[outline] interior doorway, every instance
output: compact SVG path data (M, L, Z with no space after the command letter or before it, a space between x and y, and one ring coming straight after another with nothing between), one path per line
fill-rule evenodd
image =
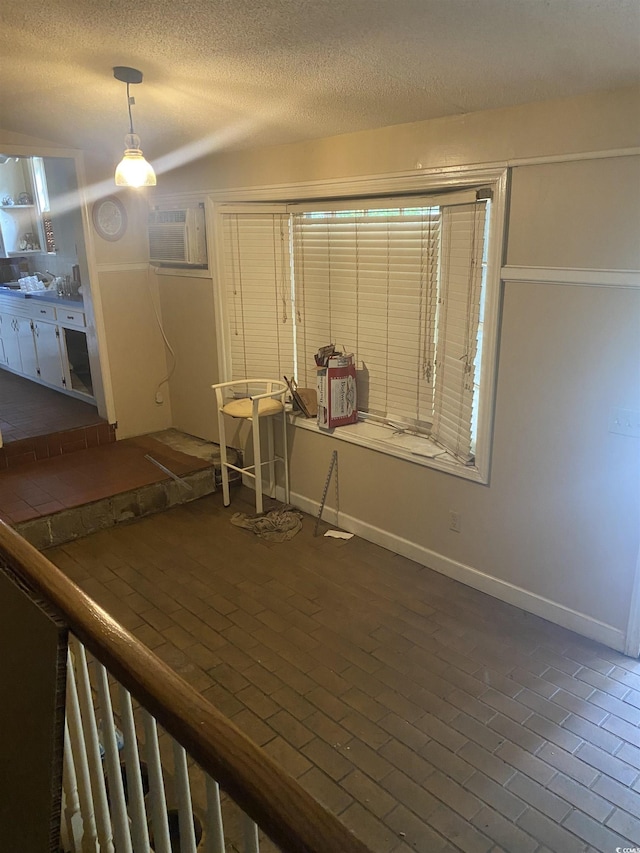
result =
M79 152L3 146L0 156L0 383L0 447L39 436L105 422L106 407L95 328L82 199L78 176Z

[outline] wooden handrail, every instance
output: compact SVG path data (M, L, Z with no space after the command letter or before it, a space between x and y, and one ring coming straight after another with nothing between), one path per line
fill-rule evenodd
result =
M264 831L283 850L292 853L370 853L369 849L352 834L338 819L315 800L266 753L201 695L118 623L70 580L53 564L4 522L0 521L0 555L11 569L38 594L57 609L68 623L70 629L107 669L157 720L164 728Z

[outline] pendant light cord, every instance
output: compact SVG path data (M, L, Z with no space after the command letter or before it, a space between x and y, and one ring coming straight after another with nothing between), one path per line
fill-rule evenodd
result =
M131 109L132 99L130 96L130 84L128 81L126 85L127 87L127 93L128 111L130 123L130 134L134 136L134 131L132 117L132 113Z

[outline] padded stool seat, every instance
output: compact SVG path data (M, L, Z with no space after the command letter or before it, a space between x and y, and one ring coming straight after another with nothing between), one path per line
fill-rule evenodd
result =
M247 398L235 399L225 404L222 408L223 413L235 418L242 418L249 419L253 417L253 400L248 396ZM278 414L283 411L284 407L280 401L270 398L258 400L258 417Z
M284 467L284 482L285 502L289 503L288 450L287 445L285 399L288 388L286 383L278 380L244 379L212 385L216 395L221 456L223 499L225 507L230 505L229 478L229 468L255 479L256 503L256 513L263 513L263 485L262 467L268 465L269 479L269 491L272 496L275 488L275 462L282 462ZM254 464L242 467L233 464L227 460L227 451L225 425L225 416L252 421ZM275 456L273 422L275 416L281 416L282 424L282 439L283 451L282 456ZM263 417L266 421L267 457L264 461L262 457L260 421Z

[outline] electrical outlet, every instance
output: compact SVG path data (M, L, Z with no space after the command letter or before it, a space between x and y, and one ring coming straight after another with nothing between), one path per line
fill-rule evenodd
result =
M453 511L449 511L449 530L453 532L459 533L461 529L461 517L459 512Z
M615 408L611 411L609 423L609 432L634 437L640 437L640 411L619 408Z

